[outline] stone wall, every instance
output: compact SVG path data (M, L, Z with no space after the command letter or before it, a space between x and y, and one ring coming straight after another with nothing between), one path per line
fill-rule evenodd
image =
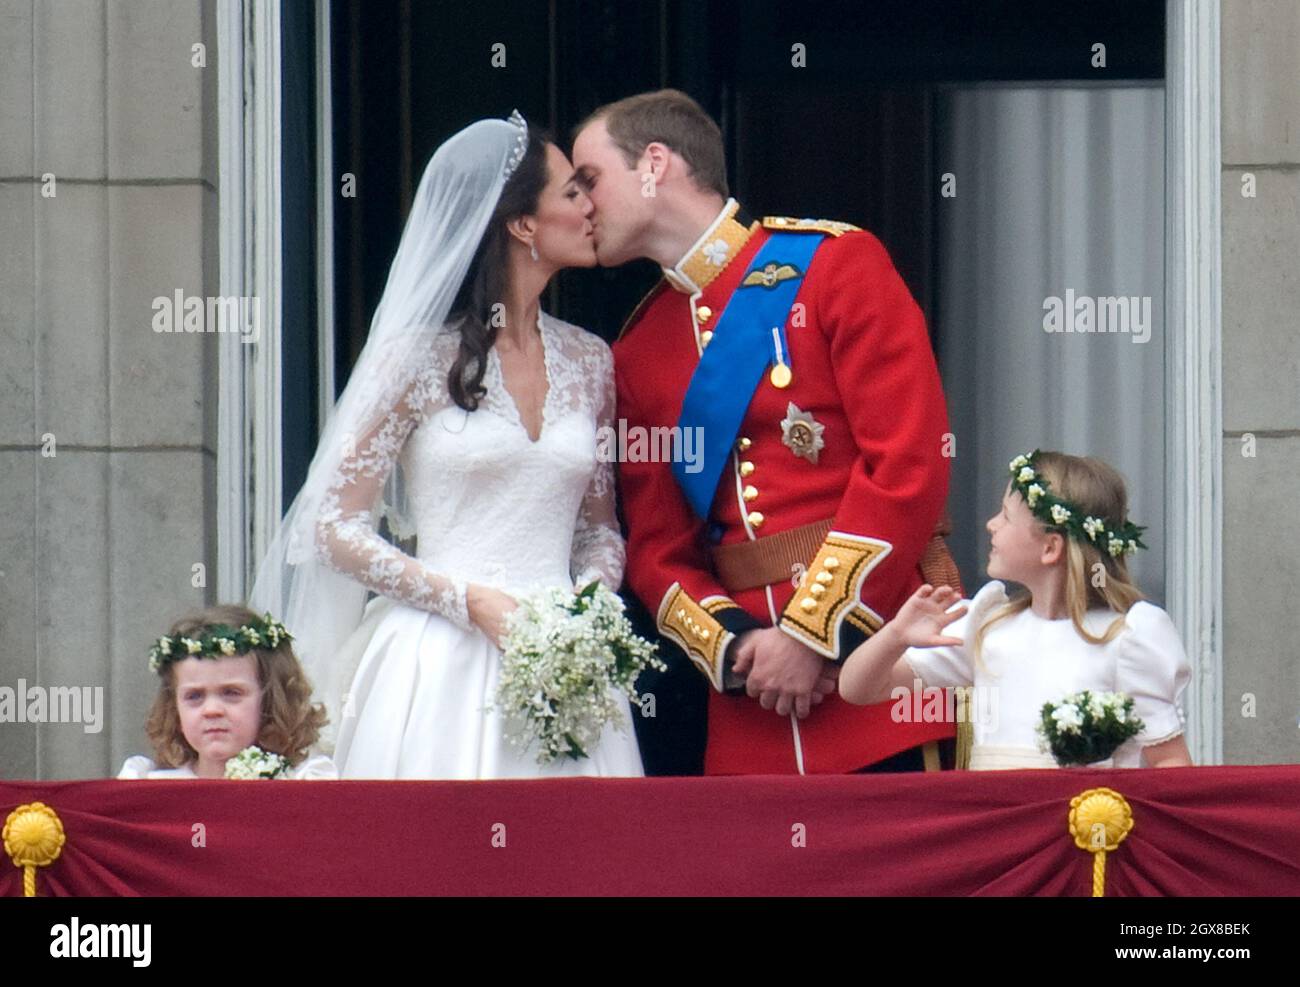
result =
M1229 763L1300 763L1300 646L1290 628L1300 578L1300 4L1292 0L1226 0L1222 4L1222 325L1224 448L1224 762ZM1253 180L1254 197L1243 195Z
M178 614L209 601L214 578L216 347L209 334L161 334L153 330L154 298L217 293L215 8L198 0L0 0L0 299L0 686L103 686L100 730L87 733L87 723L0 724L0 775L10 778L73 778L105 775L129 753L147 751L142 725L157 682L147 669L146 648ZM206 45L206 67L193 66L195 43ZM196 563L206 564L206 580L195 580Z

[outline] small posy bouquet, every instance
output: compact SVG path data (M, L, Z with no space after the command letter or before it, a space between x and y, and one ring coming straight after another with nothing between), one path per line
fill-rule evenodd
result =
M1141 731L1144 725L1134 714L1134 700L1123 693L1094 693L1084 690L1065 697L1058 703L1044 703L1037 729L1042 749L1051 753L1060 766L1093 764L1110 758L1121 745Z
M240 780L271 779L287 776L289 769L289 761L281 755L266 751L253 744L227 760L225 768L225 778Z
M651 643L635 634L619 597L596 581L577 592L553 588L520 599L518 608L508 616L496 703L506 716L508 740L520 748L536 740L540 765L560 757L583 758L594 748L606 723L625 729L623 694L638 705L642 699L635 691L635 681L646 667L667 670Z

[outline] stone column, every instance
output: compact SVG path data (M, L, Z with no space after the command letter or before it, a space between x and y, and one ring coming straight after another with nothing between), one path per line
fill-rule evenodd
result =
M1224 474L1224 763L1300 763L1300 647L1293 629L1300 578L1300 5L1291 0L1231 0L1222 4L1222 251Z
M128 753L148 752L142 724L158 682L147 670L146 648L179 614L210 602L215 548L216 347L213 333L155 332L155 298L215 295L217 282L216 13L210 0L0 0L0 296L0 687L102 687L101 730L88 732L86 723L0 723L0 777L73 778L112 774Z

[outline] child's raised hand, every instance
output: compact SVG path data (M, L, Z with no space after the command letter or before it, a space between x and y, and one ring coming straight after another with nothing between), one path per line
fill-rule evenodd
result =
M932 647L963 644L963 639L945 636L940 633L944 628L961 617L968 611L965 605L949 612L948 608L960 600L960 595L950 586L943 586L936 588L926 584L921 587L907 600L893 620L889 622L899 642L907 647Z

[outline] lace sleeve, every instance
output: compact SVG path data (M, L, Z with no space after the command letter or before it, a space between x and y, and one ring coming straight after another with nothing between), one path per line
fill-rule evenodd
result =
M415 382L394 408L356 442L355 450L345 454L323 499L316 525L316 550L321 562L380 594L444 617L466 631L473 628L467 612L465 583L429 571L423 563L393 546L377 533L373 514L382 489L411 431L421 422L429 395L427 374Z
M625 563L625 545L619 529L616 511L613 457L600 451L609 449L610 442L597 440L597 462L578 514L571 551L571 569L576 586L583 586L598 579L610 590L617 591L621 585ZM599 343L600 373L593 375L599 389L597 425L607 437L614 426L615 396L612 356L606 344Z

